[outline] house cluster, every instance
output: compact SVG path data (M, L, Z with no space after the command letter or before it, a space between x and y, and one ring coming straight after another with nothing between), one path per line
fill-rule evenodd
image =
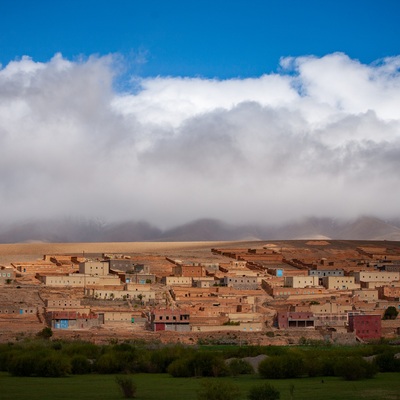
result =
M316 257L314 252L293 247L281 248L271 243L255 249L233 248L211 249L212 259L193 262L164 256L162 269L158 266L156 275L151 266L135 262L129 256L110 254L91 260L85 257L50 255L35 263L15 263L0 270L0 283L5 284L25 276L34 276L41 287L47 288L51 294L45 299L43 314L49 326L55 329L87 329L111 326L140 330L184 332L240 331L245 332L260 332L278 329L287 331L302 330L318 330L353 334L360 340L370 340L399 333L399 320L382 320L389 306L400 311L400 252L389 248L366 246L342 253L338 250L327 251L327 257ZM18 313L17 308L9 307L7 312Z

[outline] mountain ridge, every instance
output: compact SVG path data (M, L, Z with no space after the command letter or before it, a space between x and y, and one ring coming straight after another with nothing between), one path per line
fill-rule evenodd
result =
M302 240L306 239L323 240L400 240L400 218L387 221L371 216L364 216L353 220L341 221L335 219L312 217L280 225L264 224L248 224L234 225L217 219L205 218L196 220L168 229L161 229L145 221L129 221L109 223L93 220L82 219L34 220L16 224L3 225L0 230L0 243L45 242L53 243L72 242L118 242L151 241L209 241L256 240Z

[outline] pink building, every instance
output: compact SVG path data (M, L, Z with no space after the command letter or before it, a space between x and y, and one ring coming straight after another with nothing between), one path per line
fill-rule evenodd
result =
M363 340L378 339L381 337L381 315L373 314L349 314L349 332L355 332L358 337Z

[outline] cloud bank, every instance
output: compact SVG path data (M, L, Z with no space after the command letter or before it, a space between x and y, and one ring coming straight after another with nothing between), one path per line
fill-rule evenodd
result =
M341 53L318 57L282 58L278 73L254 78L225 80L181 77L132 78L129 84L132 90L116 90L114 83L121 68L119 57L91 57L84 60L70 61L57 54L48 63L39 63L27 57L11 62L0 70L0 218L9 222L31 218L79 216L109 220L144 220L166 227L203 217L216 218L235 223L252 222L280 223L306 216L349 218L367 214L383 217L399 217L400 196L400 56L384 59L367 66Z

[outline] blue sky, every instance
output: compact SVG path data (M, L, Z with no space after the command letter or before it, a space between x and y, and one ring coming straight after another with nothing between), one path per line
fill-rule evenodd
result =
M364 214L385 218L399 218L400 190L400 2L395 0L211 1L91 1L0 1L0 219L6 222L36 218L82 217L109 221L144 220L162 227L168 227L200 218L216 218L229 222L278 224L310 216L352 219Z
M81 55L119 53L125 57L132 73L142 76L195 76L224 78L257 76L277 70L280 57L310 55L321 56L338 51L367 64L381 58L399 54L400 23L400 3L395 0L373 1L369 0L335 1L306 0L252 1L190 1L184 0L154 1L125 0L109 1L100 0L70 1L4 1L0 1L0 61L3 65L23 55L31 56L35 61L48 61L57 51L70 60Z

